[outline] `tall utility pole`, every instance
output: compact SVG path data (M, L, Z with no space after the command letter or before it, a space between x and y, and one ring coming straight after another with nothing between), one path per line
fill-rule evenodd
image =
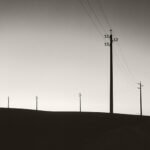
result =
M82 105L81 107L82 104L81 101L82 95L83 94L79 93L79 109L81 113L82 109Z
M138 88L140 91L140 114L142 117L142 90L143 84L142 86L141 80L139 84L138 82L139 87Z
M36 111L38 111L38 96L36 96Z
M105 38L109 38L110 39L110 43L108 42L105 43L105 46L110 46L110 112L112 115L114 111L113 110L113 43L114 41L118 41L118 38L113 38L112 31L111 29L110 31L110 35L105 35Z

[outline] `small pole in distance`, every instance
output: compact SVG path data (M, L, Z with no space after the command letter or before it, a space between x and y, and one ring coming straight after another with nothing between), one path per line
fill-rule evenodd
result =
M142 86L141 80L139 84L138 82L139 87L138 88L140 91L140 115L142 116L143 115L142 108L142 90L143 84Z
M10 99L8 95L8 110L10 107Z
M36 96L36 111L38 111L38 96Z
M82 95L80 91L79 96L79 108L80 112L82 111L82 107L81 104L82 106L81 99Z

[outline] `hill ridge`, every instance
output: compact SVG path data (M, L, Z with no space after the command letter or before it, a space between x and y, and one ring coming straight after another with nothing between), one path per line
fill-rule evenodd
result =
M112 148L124 150L125 149L135 148L138 149L144 147L149 149L150 147L149 141L150 137L150 117L146 116L131 115L121 114L97 113L91 112L50 112L29 110L15 109L0 109L0 122L1 132L0 136L1 146L4 149L8 149L12 148L26 150L24 149L32 150L49 149L56 150L61 149L70 150L86 150L93 149L91 150L102 149L108 149Z

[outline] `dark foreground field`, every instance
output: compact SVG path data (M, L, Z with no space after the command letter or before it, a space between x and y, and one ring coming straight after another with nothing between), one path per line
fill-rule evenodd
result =
M27 110L11 109L0 109L0 149L5 150L110 150L150 150L150 117L144 117L128 115L122 115L116 114L112 115L105 113L90 113L68 112L47 112Z

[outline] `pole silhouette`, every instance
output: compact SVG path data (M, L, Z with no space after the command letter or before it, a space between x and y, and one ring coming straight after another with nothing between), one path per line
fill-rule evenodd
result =
M110 46L110 113L113 114L114 113L113 106L114 108L113 99L114 101L113 92L113 43L114 41L118 41L118 38L113 38L112 29L110 31L110 35L105 35L105 38L109 38L110 39L110 43L106 42L108 43L105 43L105 46Z
M8 110L10 107L10 99L8 95Z
M112 30L110 30L110 113L113 113L113 41Z
M36 96L36 111L38 111L38 96Z
M83 94L79 93L79 109L80 113L82 110L82 106L80 105L82 105L81 101L82 95Z
M142 86L141 80L139 84L138 82L139 87L138 88L140 91L140 115L142 116L143 115L142 108L142 90L143 84Z

